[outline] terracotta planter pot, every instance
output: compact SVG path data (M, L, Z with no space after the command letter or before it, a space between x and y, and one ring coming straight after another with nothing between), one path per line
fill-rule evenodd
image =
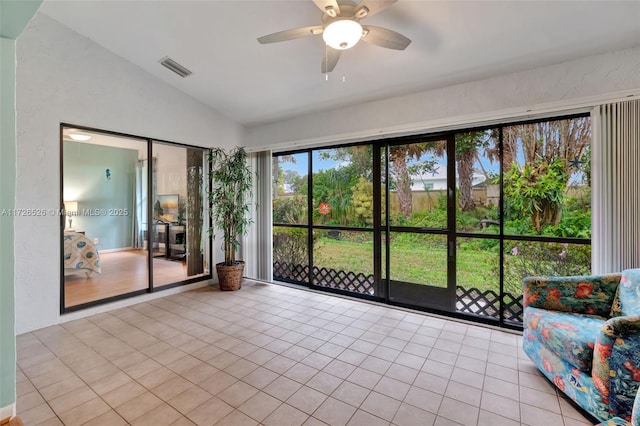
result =
M244 262L238 260L235 265L229 266L225 265L224 262L216 264L216 268L219 281L220 290L225 291L233 291L240 290L243 277Z

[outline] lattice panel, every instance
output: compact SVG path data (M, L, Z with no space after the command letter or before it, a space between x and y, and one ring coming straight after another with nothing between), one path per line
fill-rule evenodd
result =
M515 296L510 293L504 293L503 301L504 311L504 318L511 321L516 322L522 323L523 319L522 317L523 313L523 299L522 295Z
M367 275L346 271L313 267L314 280L314 284L319 286L338 289L363 294L374 295L374 279L373 275ZM285 263L274 262L273 267L273 271L274 279L289 281L295 281L308 284L309 266L296 265Z
M374 276L327 268L321 268L313 267L314 285L331 288L362 294L374 295ZM484 291L474 288L467 289L457 285L456 292L456 307L457 311L499 319L499 294L491 290ZM309 277L309 267L304 265L274 262L273 267L274 279L278 280L308 283ZM523 307L522 302L522 295L514 295L510 293L505 293L503 298L504 318L509 321L516 322L522 322Z
M487 316L499 319L499 295L495 292L491 290L484 291L474 288L464 289L466 288L457 285L456 290L457 299L456 302L456 311L469 313L477 315ZM503 301L504 319L515 322L522 322L522 295L516 296L505 292Z
M373 275L365 275L361 273L347 272L341 270L337 271L333 269L320 268L320 269L314 267L314 284L320 286L339 289L362 294L374 295L374 279Z
M309 266L307 265L294 264L274 262L273 267L273 278L277 280L294 281L304 283L308 283L309 277Z

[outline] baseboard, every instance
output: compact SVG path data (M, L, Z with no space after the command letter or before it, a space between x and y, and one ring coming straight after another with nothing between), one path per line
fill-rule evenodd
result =
M110 253L126 251L139 250L143 250L142 248L138 249L134 249L133 247L122 247L124 248L105 249L99 249L99 253Z
M3 407L0 408L0 425L3 425L8 424L12 417L16 416L16 408L15 403L14 403L7 406Z

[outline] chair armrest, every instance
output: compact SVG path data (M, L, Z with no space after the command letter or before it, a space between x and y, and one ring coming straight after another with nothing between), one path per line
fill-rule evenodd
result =
M600 391L604 402L609 404L610 411L628 421L630 420L632 409L640 384L640 316L623 316L609 319L603 325L596 339L593 362L592 375L595 387Z
M608 317L611 309L616 290L620 282L621 273L599 275L563 277L528 277L523 279L523 301L525 309L528 306L544 309L567 312L591 314Z

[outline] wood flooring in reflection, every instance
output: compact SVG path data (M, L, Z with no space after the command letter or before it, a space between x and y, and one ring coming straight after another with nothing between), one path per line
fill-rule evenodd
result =
M143 250L129 250L109 253L100 253L101 268L102 274L93 274L88 277L83 273L65 276L65 308L83 304L148 288L147 253ZM187 277L186 270L186 260L171 260L161 257L156 257L153 261L154 287L182 281L192 277Z

